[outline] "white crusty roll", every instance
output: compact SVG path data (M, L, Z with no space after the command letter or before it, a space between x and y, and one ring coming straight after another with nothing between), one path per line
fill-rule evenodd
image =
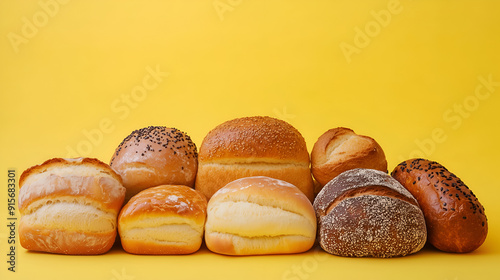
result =
M253 176L265 176L286 181L296 186L312 201L313 197L313 183L310 168L310 161L306 143L300 132L291 125L284 121L269 117L256 116L234 119L221 124L208 133L201 144L199 156L199 167L195 185L196 189L200 191L209 199L216 191L232 181L241 178Z
M318 221L318 236L321 247L330 254L353 257L379 257L383 258L403 256L417 252L425 245L427 234L426 226L423 214L416 199L397 181L387 174L378 170L357 168L343 172L325 185L314 201L314 207Z
M21 245L28 250L65 254L101 254L107 252L112 246L115 240L117 229L117 217L125 197L125 189L122 185L121 178L106 164L96 159L86 158L69 159L55 158L25 170L19 180L19 206L21 217L19 228L19 237Z
M193 188L198 166L197 153L197 149L195 145L187 134L175 128L168 128L161 126L150 126L134 131L123 140L117 148L110 162L110 166L122 177L124 185L127 189L126 200L144 189L161 185L185 185Z
M314 177L318 183L315 189L315 194L317 194L325 184L343 172L355 168L363 168L374 169L387 172L387 163L385 155L380 145L371 137L356 134L354 131L348 128L339 127L329 130L319 137L312 150L311 155L311 161L312 165L311 170Z
M162 254L189 254L195 252L200 248L203 238L204 227L206 216L207 201L204 196L190 187L179 185L162 185L144 190L131 198L121 211L118 219L120 239L123 247L128 253L157 255Z
M214 194L208 204L205 234L205 241L208 249L216 253L231 255L253 255L299 253L309 250L314 244L316 233L316 220L314 210L308 198L297 188L293 185L281 180L260 176L239 179L229 183Z

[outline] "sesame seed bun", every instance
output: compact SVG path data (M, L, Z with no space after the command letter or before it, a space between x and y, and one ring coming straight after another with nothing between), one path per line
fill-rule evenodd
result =
M313 197L313 183L310 171L310 162L306 144L304 139L298 130L284 121L269 117L256 116L234 119L221 124L208 133L204 139L200 148L198 173L196 179L195 188L200 191L209 199L219 189L228 183L237 179L252 176L266 176L286 181L296 186L312 201Z
M437 162L419 158L420 159L410 159L401 163L395 167L391 175L405 187L409 192L413 194L419 203L424 214L428 230L428 240L433 246L442 251L458 253L467 253L475 250L481 246L487 237L488 229L488 223L484 208L475 195L464 182L442 165Z
M110 162L110 166L122 177L124 185L127 189L126 200L130 199L134 195L147 188L162 185L185 185L193 188L198 166L196 146L187 134L175 128L168 128L161 126L150 126L134 131L123 140L117 148Z

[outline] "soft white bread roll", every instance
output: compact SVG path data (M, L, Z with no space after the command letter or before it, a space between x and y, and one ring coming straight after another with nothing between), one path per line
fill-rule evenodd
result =
M312 165L311 170L314 177L318 183L315 187L315 194L319 193L322 187L334 178L343 172L351 169L360 168L375 169L380 171L387 172L387 162L384 152L379 144L371 137L356 134L353 130L347 128L340 127L329 130L319 137L313 148L311 155L311 161Z
M55 158L25 170L19 180L19 206L21 217L19 228L19 237L21 245L28 250L65 254L101 254L107 252L112 246L115 240L117 225L117 217L125 197L125 189L122 185L121 178L106 164L96 159L86 158L69 159Z
M146 189L131 198L121 211L118 220L119 232L122 245L125 251L135 254L189 254L195 252L200 248L203 238L203 234L206 215L207 201L203 195L191 188L179 185L164 185Z
M230 182L240 178L255 176L265 176L286 181L296 186L312 201L313 197L313 183L310 168L310 161L305 140L297 129L284 121L269 117L258 116L241 118L228 121L218 126L208 133L204 139L200 148L198 173L196 179L195 188L200 191L209 199L218 190Z
M111 160L110 165L122 178L127 191L126 196L126 200L141 191L147 188L162 185L185 185L193 188L198 166L196 146L187 134L174 128L168 128L161 126L150 126L134 131L126 137L117 148Z
M260 176L239 179L229 183L214 194L208 203L207 220L205 230L205 241L208 249L216 253L231 255L253 255L299 253L309 250L314 244L316 233L316 219L313 207L307 197L297 188L293 185L281 180Z

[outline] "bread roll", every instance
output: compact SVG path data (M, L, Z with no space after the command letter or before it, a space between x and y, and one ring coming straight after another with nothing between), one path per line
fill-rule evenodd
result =
M231 255L253 255L299 253L309 250L314 243L316 232L316 221L314 211L308 198L297 188L291 184L284 181L262 176L257 176L239 179L231 182L214 194L208 204L205 240L208 249L216 253Z
M122 178L127 191L126 200L144 189L154 186L172 184L173 185L185 185L193 188L198 165L197 158L197 148L188 135L174 128L168 128L161 126L150 126L133 132L123 140L116 150L111 160L110 165Z
M219 125L207 134L202 143L199 156L199 168L195 188L200 191L209 199L216 191L232 181L241 178L253 176L265 176L283 180L297 186L312 202L313 196L313 184L310 172L310 161L305 141L301 134L291 125L283 121L269 117L246 117L232 120Z
M352 130L347 128L339 127L340 128L331 129L321 135L315 144L311 153L312 173L319 184L314 191L316 195L324 185L344 171L356 168L361 168L374 169L387 172L387 163L384 152L380 146L374 139L367 136L358 135Z
M401 163L392 171L392 176L402 184L418 201L425 216L428 232L428 241L439 250L450 252L464 253L473 251L482 245L486 238L488 230L488 224L484 208L470 189L456 176L439 163L423 159L411 159Z
M189 187L178 185L162 185L144 190L133 197L121 210L118 221L120 238L125 251L135 254L189 254L197 251L201 247L206 216L207 201L203 195Z
M125 189L122 185L121 178L106 164L96 159L86 158L69 159L55 158L36 166L31 167L22 173L19 183L19 206L21 217L19 228L19 237L21 245L28 250L65 254L101 254L107 252L112 246L115 240L116 234L117 215L124 201Z
M352 257L378 257L383 258L403 256L417 252L423 247L426 241L426 227L424 217L415 198L395 180L386 173L370 169L353 169L344 172L325 185L316 198L314 204L318 222L318 236L321 247L330 254Z

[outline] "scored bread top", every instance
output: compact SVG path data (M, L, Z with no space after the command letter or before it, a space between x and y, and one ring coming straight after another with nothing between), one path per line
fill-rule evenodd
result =
M120 221L124 222L136 219L140 219L146 216L174 216L194 219L198 222L203 222L206 216L207 201L205 197L197 191L189 187L181 185L162 185L144 190L132 197L128 203L122 208L120 215Z
M341 127L329 130L319 137L312 151L312 157L316 165L320 165L332 162L337 164L343 161L348 160L353 157L365 157L372 153L381 153L382 158L378 160L385 161L385 156L381 147L373 138L366 136L356 134L352 129ZM350 145L345 145L347 143Z
M75 197L82 198L87 201L90 199L100 204L105 208L112 209L118 211L122 204L125 194L125 189L122 185L121 177L114 172L108 165L94 158L77 158L73 159L53 158L41 164L29 168L22 173L19 182L19 206L21 213L34 202L40 199L56 199L60 198L67 201L69 197Z
M93 166L99 169L103 173L108 174L121 183L122 182L121 178L110 166L103 162L95 158L81 158L54 158L47 160L42 164L33 166L24 171L20 177L19 182L19 186L20 188L24 185L25 181L33 175L45 172L54 168L67 166L72 165L80 165Z
M309 155L307 149L306 143L300 132L291 125L284 121L269 117L263 116L254 116L235 119L222 123L207 134L202 143L199 154L199 162L236 163L250 163L254 162L265 163L297 163L309 165Z
M355 189L370 188L367 193L374 195L378 193L382 195L395 196L400 197L404 200L418 207L418 203L408 190L407 190L397 181L386 173L372 169L356 168L342 173L326 184L318 194L314 202L314 207L318 217L326 215L330 210L332 205L337 199L342 197L346 193L350 193L349 197L356 196ZM388 188L389 190L385 191L375 188L373 188L378 186ZM395 191L396 195L393 195Z
M228 201L233 202L237 202L241 201L258 204L258 205L274 207L300 215L315 223L316 217L310 201L296 186L281 180L263 176L255 176L238 179L229 183L214 194L208 204L208 211L217 204Z
M311 154L312 172L316 180L322 185L324 185L341 173L348 170L356 168L363 168L374 169L382 171L387 171L387 163L384 152L381 147L373 138L356 134L352 129L341 127L329 130L319 137L317 141L314 145Z

